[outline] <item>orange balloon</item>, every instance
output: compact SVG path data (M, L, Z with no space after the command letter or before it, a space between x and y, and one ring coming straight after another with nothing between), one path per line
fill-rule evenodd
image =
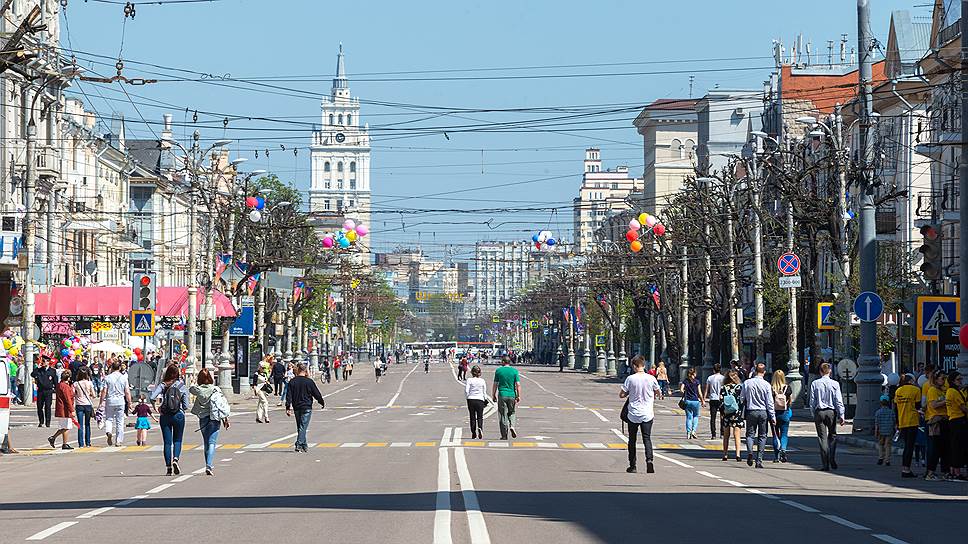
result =
M637 240L631 242L630 247L630 248L633 252L637 253L642 250L643 246L641 242Z

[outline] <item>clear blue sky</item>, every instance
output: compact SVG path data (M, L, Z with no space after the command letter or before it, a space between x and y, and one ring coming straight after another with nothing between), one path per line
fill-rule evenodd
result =
M97 86L88 82L72 89L90 99L100 115L125 114L129 136L146 137L158 131L162 113L173 112L176 125L190 125L196 109L203 136L239 138L235 153L249 159L248 168L266 168L309 189L308 143L312 123L318 123L318 95L329 92L339 42L343 42L352 93L364 100L363 117L373 128L374 230L378 251L419 241L428 252L439 252L445 243L457 244L458 256L470 256L475 239L530 239L529 231L548 227L570 240L572 199L578 190L584 146L599 146L608 167L626 163L637 176L642 170L642 144L631 123L636 107L658 98L689 96L689 74L695 74L695 96L718 84L722 87L758 89L773 68L771 40L780 38L788 46L801 31L819 53L826 54L826 42L848 33L851 47L856 44L856 5L849 0L816 0L808 3L770 0L681 0L677 2L633 1L351 2L296 0L222 0L213 2L138 6L136 18L123 24L122 5L70 0L61 44L76 51L81 65L110 77L123 40L125 75L169 80L141 87ZM573 114L550 111L507 112L457 111L576 106L591 115L539 130L490 132L450 130L444 138L443 127L552 118ZM878 38L886 44L890 12L898 8L929 17L928 2L872 1L873 28ZM171 68L248 80L171 81L201 76ZM401 215L398 210L484 210L473 214L440 211ZM598 66L488 70L482 68L512 68L591 64ZM190 135L193 126L176 126L176 136ZM232 115L227 132L221 129L223 115ZM433 80L495 76L503 79ZM154 63L163 69L133 63Z

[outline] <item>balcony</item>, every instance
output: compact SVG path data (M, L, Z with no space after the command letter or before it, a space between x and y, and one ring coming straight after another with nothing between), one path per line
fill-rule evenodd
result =
M60 176L60 159L58 150L56 148L47 146L38 146L36 152L35 165L38 177L53 177L55 178Z

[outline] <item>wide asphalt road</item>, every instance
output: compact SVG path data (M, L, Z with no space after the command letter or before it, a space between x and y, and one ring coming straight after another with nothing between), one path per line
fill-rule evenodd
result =
M21 454L0 457L0 543L25 541L118 543L176 541L226 542L458 542L621 542L650 539L704 543L747 538L787 542L958 542L964 538L958 518L968 505L966 484L900 480L897 467L878 467L870 451L842 445L838 472L821 472L810 424L794 424L790 462L753 469L734 461L721 462L718 441L708 440L708 419L701 422L701 440L684 440L684 419L672 398L659 402L655 427L656 474L646 474L641 456L638 474L627 474L617 383L582 374L524 366L517 439L499 442L496 414L487 411L484 440L470 440L463 391L450 365L435 363L426 375L422 365L395 365L378 385L362 363L350 381L320 385L328 407L313 414L308 455L291 452L296 427L272 401L271 424L255 424L252 400L236 404L231 428L221 432L214 477L205 476L196 418L189 415L180 477L165 477L158 430L152 429L148 447L107 448L99 435L92 449L63 452L46 447L49 430L36 428L36 416L29 410L14 410L12 436ZM484 368L489 384L495 366Z

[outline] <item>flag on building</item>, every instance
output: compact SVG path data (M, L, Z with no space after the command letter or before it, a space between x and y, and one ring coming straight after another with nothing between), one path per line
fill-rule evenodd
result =
M571 312L570 308L566 307L562 309L563 318L566 324L571 322Z
M656 284L649 284L649 291L652 299L655 304L657 310L661 310L661 299L660 294L658 288Z
M216 259L215 267L214 282L217 283L220 281L222 275L227 268L231 262L231 254L219 254Z

